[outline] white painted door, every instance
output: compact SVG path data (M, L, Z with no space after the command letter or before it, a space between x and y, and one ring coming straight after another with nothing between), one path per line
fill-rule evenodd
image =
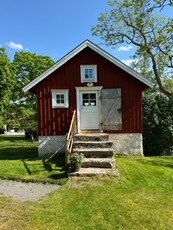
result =
M81 91L80 94L80 124L81 130L88 130L99 129L99 114L98 97L98 91Z

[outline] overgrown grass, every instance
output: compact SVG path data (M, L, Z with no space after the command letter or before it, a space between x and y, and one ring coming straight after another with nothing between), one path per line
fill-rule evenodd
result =
M49 160L43 160L38 158L37 146L37 142L33 143L28 140L26 140L24 136L4 135L0 135L0 179L9 179L27 181L31 181L35 182L40 181L40 182L63 183L67 178L67 173L64 167L64 156L55 157Z
M76 229L83 230L93 229L104 230L126 229L129 230L171 230L173 225L173 161L173 156L169 157L145 157L147 158L133 157L116 157L117 165L120 174L120 178L90 178L86 179L70 180L67 184L62 186L56 191L36 202L20 202L4 196L0 195L0 229L25 230L44 230L53 229L64 230L68 229L72 230ZM2 167L2 162L0 168Z

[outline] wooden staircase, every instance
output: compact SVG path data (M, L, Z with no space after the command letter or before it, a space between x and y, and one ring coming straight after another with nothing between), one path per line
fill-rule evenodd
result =
M74 140L73 144L72 153L83 153L85 157L80 170L78 171L80 172L69 172L69 176L78 176L82 177L97 176L106 176L104 175L118 176L118 174L116 170L115 169L115 162L114 155L112 147L113 143L109 141L109 136L108 134L100 133L93 133L89 134L77 134L74 136Z

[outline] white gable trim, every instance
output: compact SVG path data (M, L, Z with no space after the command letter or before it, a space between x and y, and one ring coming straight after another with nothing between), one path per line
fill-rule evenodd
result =
M70 52L62 58L56 63L51 67L44 72L35 79L29 83L29 84L22 88L23 91L25 92L31 89L32 88L60 67L76 55L80 52L87 47L91 48L93 50L108 60L134 77L145 84L150 87L153 87L153 84L148 80L134 70L129 67L111 55L93 43L88 40L85 41Z

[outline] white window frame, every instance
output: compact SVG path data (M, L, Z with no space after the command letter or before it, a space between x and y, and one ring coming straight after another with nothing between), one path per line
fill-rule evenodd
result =
M52 91L51 89L52 99L52 108L68 108L69 106L69 90L67 89L61 89L63 90L59 89L53 89ZM56 98L57 95L64 95L64 103L57 103Z
M81 65L80 68L81 78L81 82L97 82L97 65ZM87 69L92 69L94 74L94 75L92 79L86 79L85 76L85 70Z

